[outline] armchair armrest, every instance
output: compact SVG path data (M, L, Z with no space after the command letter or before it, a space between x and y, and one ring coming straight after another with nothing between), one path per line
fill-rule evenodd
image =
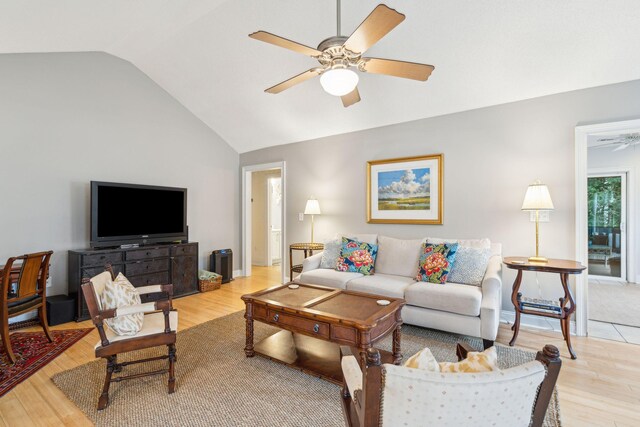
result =
M166 293L171 296L173 296L173 284L165 284L163 285L151 285L140 287L135 288L141 296L142 295L153 293Z
M356 392L361 393L363 388L363 376L361 368L355 356L352 355L342 356L341 364L344 380L345 391L349 392L355 402L357 402L357 396Z
M456 352L456 354L459 362L466 358L469 352L473 352L476 351L475 349L468 344L463 342L459 342L461 343L457 343Z
M157 311L156 304L155 302L147 302L149 303L136 304L128 306L117 308L115 311L115 317L124 316L133 314L144 313L148 313Z
M306 272L312 270L318 269L320 266L323 251L319 253L315 254L303 260L303 272Z

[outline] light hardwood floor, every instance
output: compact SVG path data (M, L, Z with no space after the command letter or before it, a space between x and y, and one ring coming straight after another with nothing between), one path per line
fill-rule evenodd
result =
M516 345L532 350L538 350L548 343L558 346L562 351L563 365L558 384L562 417L565 426L640 426L640 346L592 338L574 338L573 343L578 356L577 361L570 360L560 334L547 331L527 330L522 328ZM97 332L93 331L46 366L0 399L0 425L15 426L83 426L92 424L78 408L65 397L49 379L54 374L94 360L93 348L98 339ZM278 269L254 267L252 278L239 278L218 290L175 300L175 306L180 312L180 330L241 310L244 306L239 296L279 283ZM508 325L501 325L498 342L507 344L512 334ZM71 323L55 327L57 329L91 327L90 321L79 323Z

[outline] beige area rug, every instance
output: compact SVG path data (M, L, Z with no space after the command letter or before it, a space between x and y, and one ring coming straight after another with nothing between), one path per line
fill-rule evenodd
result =
M611 283L603 284L589 281L589 319L593 320L607 322L636 327L640 327L640 284L626 283Z
M97 426L291 426L316 426L320 427L343 426L339 387L286 366L260 357L246 358L243 351L245 340L243 312L238 312L191 328L178 334L177 345L178 354L176 392L170 396L166 392L166 375L149 377L111 384L109 408L99 412L95 408L104 378L105 362L98 360L55 375L52 380ZM460 341L467 341L476 348L482 347L479 340L411 326L403 326L402 347L405 358L428 346L439 360L455 361L455 344ZM536 358L534 353L499 345L497 349L501 368L518 365ZM560 420L557 394L553 396L545 426L560 426ZM279 330L255 321L255 342ZM391 342L388 338L378 347L390 350ZM134 365L126 368L128 373L140 368Z

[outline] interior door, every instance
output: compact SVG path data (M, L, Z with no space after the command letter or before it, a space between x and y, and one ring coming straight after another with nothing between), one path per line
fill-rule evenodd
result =
M626 184L626 173L617 173L613 174L588 175L588 270L590 276L626 281L626 265L627 261L626 242L627 201Z

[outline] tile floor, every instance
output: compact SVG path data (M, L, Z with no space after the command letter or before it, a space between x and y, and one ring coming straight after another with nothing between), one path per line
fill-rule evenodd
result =
M640 327L636 327L597 320L588 320L588 332L591 337L599 338L640 345ZM609 284L613 286L621 286L622 282L609 281L603 278L599 279L590 278L589 283ZM637 310L640 308L636 307L631 308ZM595 302L591 301L591 305Z

